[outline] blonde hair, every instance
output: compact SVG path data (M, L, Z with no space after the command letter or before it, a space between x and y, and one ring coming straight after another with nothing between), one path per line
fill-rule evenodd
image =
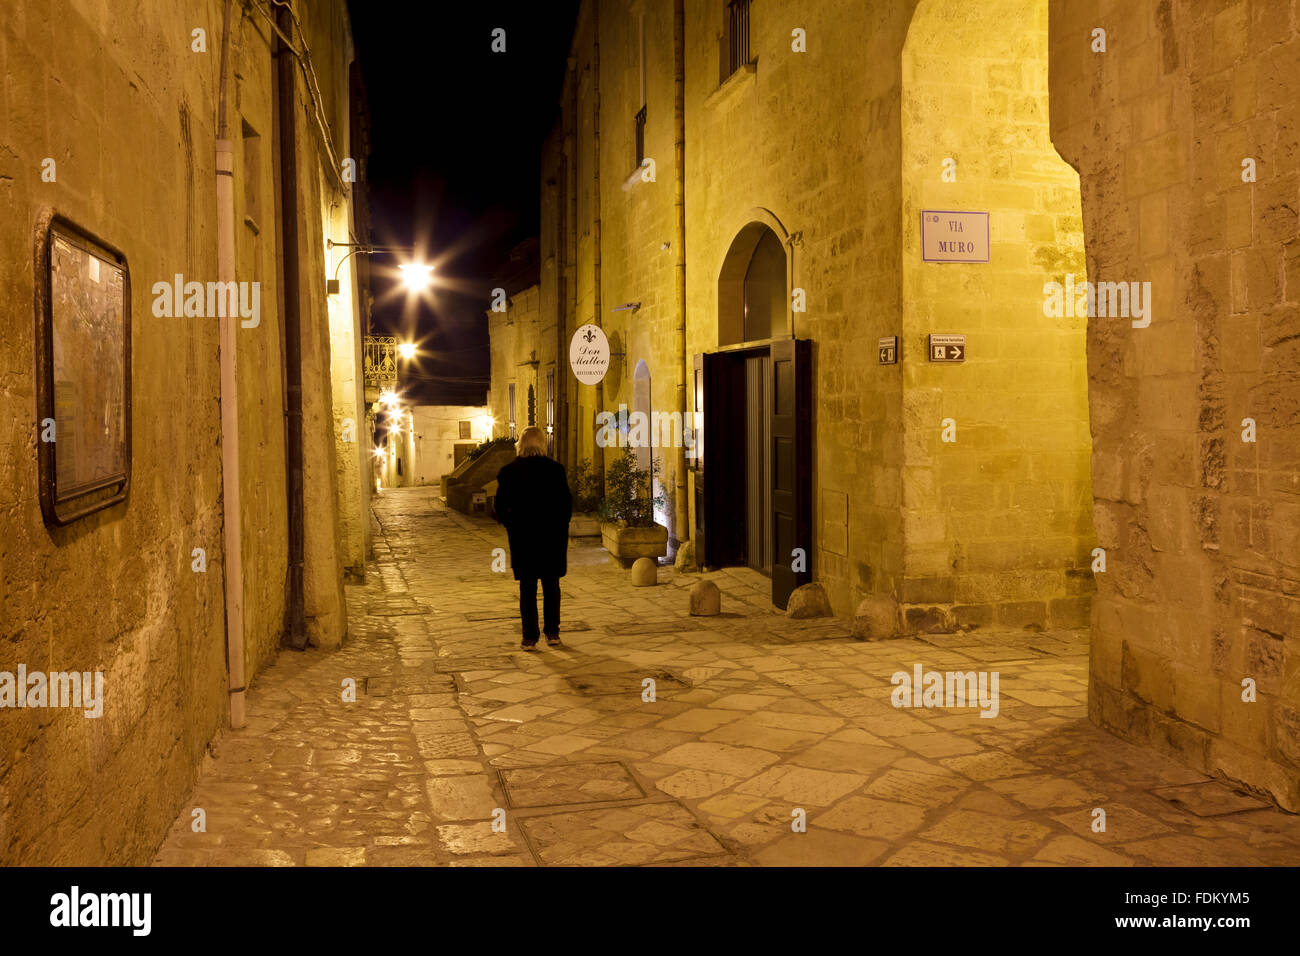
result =
M545 456L547 452L547 442L545 433L540 427L532 426L525 429L521 434L517 442L517 457Z

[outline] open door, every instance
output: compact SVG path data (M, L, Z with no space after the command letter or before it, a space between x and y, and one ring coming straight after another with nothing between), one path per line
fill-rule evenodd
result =
M773 551L772 576L772 601L778 607L785 609L794 588L811 581L812 533L811 508L811 342L792 339L773 342L770 349L772 370L771 403L771 492Z
M696 437L698 458L695 476L696 513L695 544L697 561L703 566L712 568L745 564L745 456L744 452L745 394L745 367L742 355L723 353L704 353L696 356L697 388L702 388L702 428Z

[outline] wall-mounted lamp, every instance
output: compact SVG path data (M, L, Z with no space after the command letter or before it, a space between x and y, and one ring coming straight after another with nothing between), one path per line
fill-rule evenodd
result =
M621 305L610 310L612 312L626 311L630 310L634 312L638 310L642 304L641 302L629 302Z

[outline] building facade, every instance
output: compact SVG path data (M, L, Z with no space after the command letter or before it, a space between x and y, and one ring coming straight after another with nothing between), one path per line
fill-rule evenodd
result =
M15 1L0 23L0 57L6 77L0 124L0 281L6 290L0 351L0 415L11 424L0 440L0 635L7 650L0 671L102 674L101 716L67 708L0 709L0 860L8 864L146 864L179 810L207 747L224 726L242 726L244 690L286 641L336 647L346 635L344 571L363 572L368 544L369 447L360 392L362 316L367 300L354 264L326 243L366 235L364 208L357 200L365 169L363 117L344 0L286 4L201 0L138 6L127 29L112 5L85 0ZM95 329L96 362L70 362L86 329ZM339 293L328 295L326 281L338 275Z
M539 323L555 322L558 357L581 324L599 324L610 340L610 371L598 386L581 385L558 363L557 457L601 459L596 413L647 410L688 423L686 442L656 434L672 537L705 566L748 565L770 576L776 606L808 580L822 585L838 615L868 615L878 630L947 632L965 626L1093 627L1093 720L1300 807L1297 545L1296 372L1285 360L1295 326L1296 124L1288 119L1297 59L1294 15L1270 33L1239 2L1112 5L1021 0L777 4L766 0L587 0L578 17L561 104L562 120L542 151ZM1269 439L1233 446L1250 408L1269 420ZM531 344L512 339L509 362L551 339L541 330ZM1242 182L1243 159L1258 155L1259 181ZM1249 677L1260 696L1243 711L1242 681Z

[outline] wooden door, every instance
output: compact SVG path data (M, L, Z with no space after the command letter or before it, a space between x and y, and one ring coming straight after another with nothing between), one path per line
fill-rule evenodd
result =
M795 588L812 580L811 460L811 342L791 339L774 342L771 347L771 494L773 551L772 566L772 600L777 607L786 608L790 595Z

